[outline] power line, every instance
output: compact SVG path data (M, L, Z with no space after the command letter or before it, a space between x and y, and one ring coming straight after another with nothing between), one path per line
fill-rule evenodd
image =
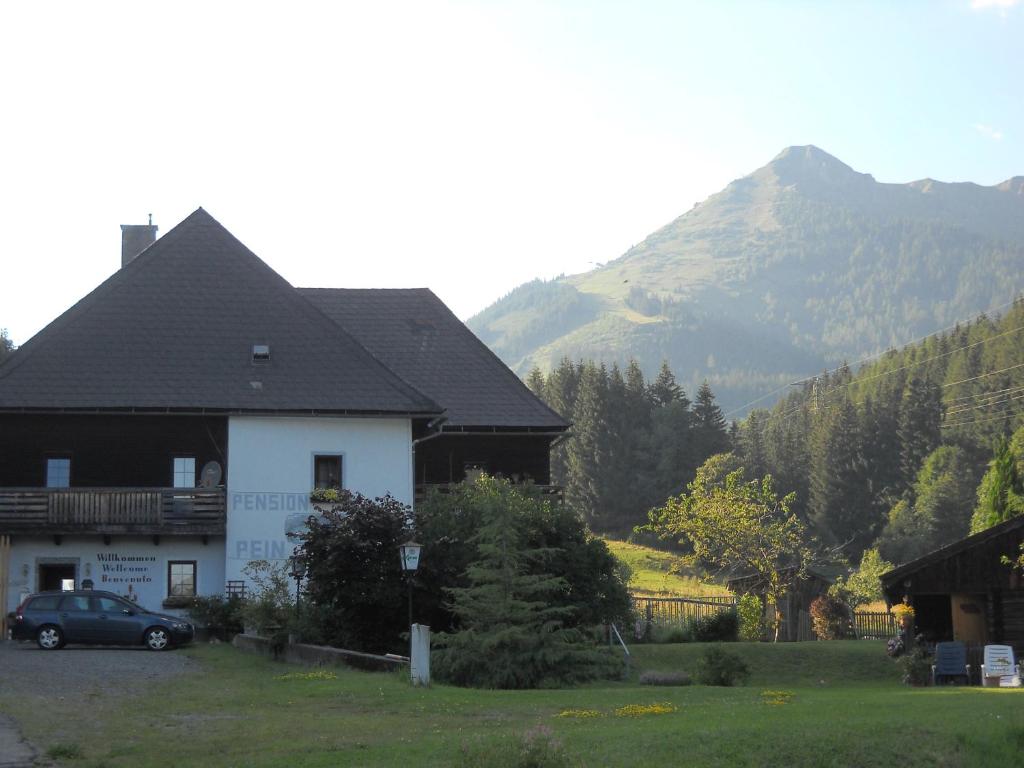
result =
M986 397L1021 388L1017 386L1013 386L999 390L995 390L991 391L974 393L969 395L965 395L945 401L946 403L951 404L963 400L974 399L980 397Z
M1000 370L988 372L980 375L957 381L948 383L943 385L943 388L947 388L956 385L973 381L990 376L1024 367L1024 363L1020 363Z
M756 404L776 395L792 386L802 384L839 371L845 367L852 368L890 353L896 351L896 346L892 346L883 351L860 359L851 364L845 363L833 369L828 369L824 373L798 380L774 390L756 399L722 414L725 418L742 411ZM954 329L963 324L968 324L988 315L1014 305L1022 298L1022 294L1017 294L1013 300L988 310L977 313L971 317L957 322L947 327L910 341L906 342L900 346L904 348Z
M1013 300L999 306L978 313L967 319L958 321L954 324L916 339L904 343L898 346L904 348L954 329L961 325L973 322L990 313L997 312L1013 305L1024 296L1018 293ZM852 368L897 350L897 346L893 345L884 351L862 358L854 363L844 364L833 369L827 370L822 374L805 378L792 383L794 385L805 383L821 376L836 372L846 367Z
M1024 414L1024 411L1018 411L1014 412L1005 412L1001 414L985 418L958 422L951 424L940 425L940 429L945 429L963 426L1003 419L1009 419Z
M1005 393L988 398L983 402L973 405L963 404L946 412L946 417L948 417L973 410L990 407L1014 400L1024 396L1024 393L1015 395L1013 392L1021 392L1024 387L1019 387L1010 392Z
M1002 401L994 403L988 403L977 405L957 411L954 415L956 415L976 410L980 410L984 408L990 408L996 405L1004 405L1013 401L1024 398L1024 393L1019 393L1021 394L1014 395Z

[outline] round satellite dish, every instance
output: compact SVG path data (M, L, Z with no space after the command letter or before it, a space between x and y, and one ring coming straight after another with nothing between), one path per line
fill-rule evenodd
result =
M222 475L222 469L220 464L216 461L209 461L202 468L200 479L200 487L207 488L212 488L217 486L221 483Z

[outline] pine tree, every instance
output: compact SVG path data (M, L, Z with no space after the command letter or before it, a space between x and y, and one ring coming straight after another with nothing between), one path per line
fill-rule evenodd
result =
M876 536L882 521L865 519L865 513L872 508L867 500L865 464L860 453L857 411L847 397L840 403L827 409L819 420L812 437L812 461L810 480L809 516L819 536L833 546L843 546L847 554L857 558Z
M529 373L525 383L532 393L541 399L545 399L545 378L543 373L538 366L534 366Z
M767 461L764 442L767 413L762 410L753 410L740 426L734 443L735 449L742 459L744 467L748 475L753 478L759 478L768 473Z
M973 514L970 527L971 533L976 533L1024 513L1024 448L1024 427L1014 434L1012 441L1000 440L996 447L995 454L977 490L977 506Z
M668 364L667 360L663 360L658 376L650 386L649 393L651 399L656 407L664 407L685 398L685 394L682 389L677 383L675 377Z
M916 477L925 459L941 442L941 424L942 416L941 389L930 381L915 375L910 381L904 393L900 410L898 431L901 448L901 470L904 487L909 486Z
M572 421L579 384L581 366L576 366L569 358L563 358L559 364L546 379L543 400L557 413L568 421ZM551 451L551 476L553 484L565 486L568 481L567 456L568 449L567 442L563 441Z
M573 614L572 608L557 605L557 595L567 589L567 581L546 573L530 572L530 563L553 555L550 551L527 548L522 507L532 501L515 491L503 493L498 481L490 480L489 507L483 516L484 524L472 540L480 556L467 570L468 587L448 589L460 628L456 633L437 635L439 647L431 657L438 677L453 684L487 688L518 689L590 679L610 670L609 660L583 643L580 632L562 626Z
M605 369L590 362L583 365L573 415L573 437L567 441L565 494L568 502L583 515L593 530L606 530L611 518L606 474L610 468L610 448L607 438L607 419L608 383Z
M708 457L715 454L727 452L730 448L730 443L726 425L721 409L715 402L714 393L705 379L698 391L693 410L695 439L697 444L697 453L701 462Z

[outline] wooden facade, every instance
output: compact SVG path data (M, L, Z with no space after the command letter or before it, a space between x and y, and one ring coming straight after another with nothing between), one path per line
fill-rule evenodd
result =
M417 445L415 459L415 481L417 485L439 485L461 482L470 470L480 470L492 475L505 477L512 480L530 480L539 485L550 484L550 444L555 436L551 434L504 430L487 433L446 432L435 438L430 438Z
M210 461L216 461L227 471L227 417L174 415L82 414L5 414L0 415L0 488L44 487L47 458L68 457L71 465L70 486L78 488L165 488L173 485L172 462L174 457L193 457L197 470Z
M1019 570L1004 562L1004 558L1017 559L1024 536L1024 517L1014 519L954 543L882 575L882 585L888 602L893 605L906 599L915 607L915 630L931 642L959 640L969 644L1002 643L1012 645L1020 651L1024 648L1024 580Z

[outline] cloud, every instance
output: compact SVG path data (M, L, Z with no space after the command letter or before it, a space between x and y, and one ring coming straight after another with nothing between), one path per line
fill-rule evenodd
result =
M974 126L975 130L981 135L993 140L998 141L1002 140L1004 133L1000 130L984 124L976 123Z
M970 8L975 11L980 11L995 10L1004 15L1007 10L1020 4L1023 0L971 0L970 4Z

